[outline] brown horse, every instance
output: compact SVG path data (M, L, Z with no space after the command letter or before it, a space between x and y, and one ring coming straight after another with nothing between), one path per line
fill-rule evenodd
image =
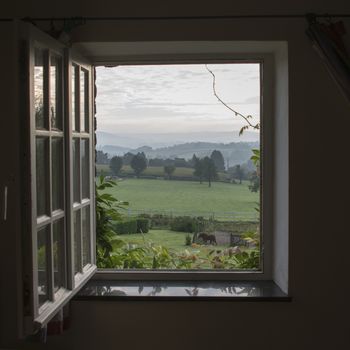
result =
M202 232L198 234L198 239L202 240L205 244L208 244L217 245L216 239L215 235L206 233L204 232Z

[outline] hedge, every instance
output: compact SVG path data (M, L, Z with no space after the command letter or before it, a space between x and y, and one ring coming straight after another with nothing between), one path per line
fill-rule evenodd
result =
M131 219L126 219L122 221L116 222L114 228L117 234L128 234L141 233L141 229L143 233L147 233L149 230L149 220L145 218L135 218Z

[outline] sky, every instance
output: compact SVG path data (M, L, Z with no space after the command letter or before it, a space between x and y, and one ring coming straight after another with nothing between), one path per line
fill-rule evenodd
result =
M137 66L97 67L97 131L135 138L138 134L142 140L140 144L148 137L151 147L155 137L162 143L174 144L181 141L216 141L223 134L223 143L230 139L230 134L237 140L238 133L244 122L221 104L213 94L213 79L203 63L194 65L159 65ZM245 115L249 114L253 116L252 123L259 122L260 96L259 64L235 64L207 64L216 76L216 90L221 99L238 111ZM242 140L249 138L254 140L258 138L257 134L248 133Z

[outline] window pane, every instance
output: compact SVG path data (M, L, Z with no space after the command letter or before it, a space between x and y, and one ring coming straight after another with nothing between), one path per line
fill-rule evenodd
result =
M80 240L81 234L81 229L80 231L81 223L80 210L76 210L78 211L75 211L73 216L74 226L73 238L74 242L74 272L75 274L80 271L81 271L81 238Z
M80 139L73 139L73 190L73 198L74 202L80 202L80 161L79 148Z
M83 139L81 142L81 154L82 174L82 198L89 198L90 196L89 171L89 140Z
M79 118L77 118L77 114L76 112L77 108L76 103L76 88L77 70L77 66L74 65L71 67L72 71L72 107L71 105L72 111L72 130L75 131L79 131Z
M89 130L88 105L88 72L82 69L81 71L80 78L80 107L81 127L81 131L83 131L88 132Z
M38 280L38 302L40 307L44 302L48 300L48 275L47 277L48 272L47 245L47 239L49 231L48 226L46 228L39 230L37 234L37 248Z
M36 140L36 176L37 198L37 217L47 214L48 212L47 194L49 189L48 188L48 139L39 137Z
M91 262L91 254L90 250L91 246L90 239L90 206L85 206L87 207L82 208L82 236L83 254L82 258L83 262L83 266L84 266Z
M64 286L64 265L65 267L64 260L65 256L64 255L64 219L61 219L53 224L53 256L54 278L54 292L57 292L59 288Z
M34 68L34 104L35 114L36 128L42 129L46 127L45 123L44 112L44 51L39 49L35 49Z
M50 113L51 127L54 129L62 130L62 119L63 121L62 114L62 58L55 56L51 56L50 79Z
M53 138L52 141L52 210L63 209L63 195L64 193L63 184L63 139L62 138Z

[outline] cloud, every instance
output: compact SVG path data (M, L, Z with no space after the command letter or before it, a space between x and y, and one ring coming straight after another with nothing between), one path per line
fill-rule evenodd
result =
M124 131L145 133L152 129L176 128L179 132L195 127L208 131L219 128L223 130L231 128L239 130L242 124L241 120L233 117L232 113L219 102L213 93L211 76L206 70L203 64L194 65L147 66L121 66L113 68L97 67L97 112L98 124L101 129L108 130L112 128L122 127ZM243 113L253 115L258 121L259 115L259 95L260 91L259 76L259 68L257 64L215 64L209 66L216 74L218 91L223 100Z

